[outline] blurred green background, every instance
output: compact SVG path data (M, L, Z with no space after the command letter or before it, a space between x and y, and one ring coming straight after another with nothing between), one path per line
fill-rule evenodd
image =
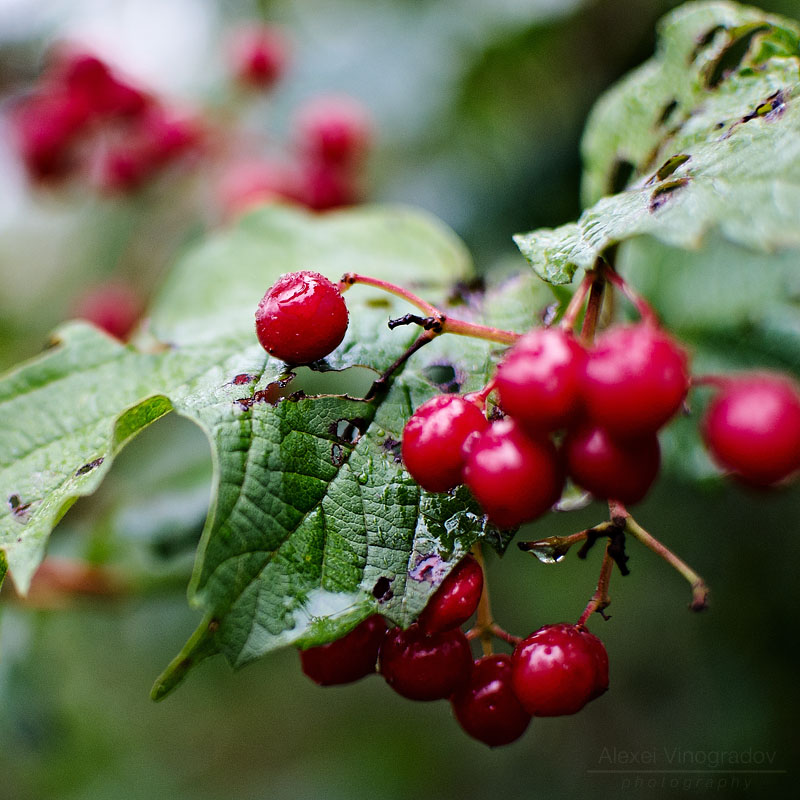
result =
M7 589L0 603L0 800L136 800L140 798L464 798L498 792L508 797L790 796L800 750L795 721L799 698L794 631L800 492L753 493L712 480L693 484L668 471L636 517L698 570L712 586L712 608L701 616L688 613L689 589L676 574L634 543L629 544L631 576L612 578L612 620L590 623L608 645L612 690L575 717L534 721L525 737L507 748L492 751L462 734L445 703L410 704L373 677L351 687L321 690L302 676L295 652L283 651L234 674L220 658L203 664L175 694L158 706L148 699L150 684L199 621L184 599L192 551L207 508L210 466L203 434L179 419L165 419L126 448L99 494L76 505L53 536L51 551L122 564L141 581L142 596L39 611L12 602ZM230 26L262 15L284 25L292 43L292 67L269 101L237 109L242 127L286 138L291 111L302 99L324 91L348 92L368 106L376 121L377 141L369 166L369 199L412 203L437 213L465 239L484 273L526 268L509 237L517 231L569 221L579 214L579 140L585 117L601 90L653 52L655 20L676 3L653 0L451 0L307 0L256 4L230 0L0 1L0 89L8 98L35 79L47 44L63 37L87 41L130 74L178 101L231 113L221 45ZM173 257L217 222L190 178L126 198L100 198L76 187L34 192L27 186L4 132L0 160L0 369L37 353L82 286L110 275L133 281L148 295ZM508 629L521 634L549 622L577 618L594 588L601 552L546 568L512 546L504 559L490 558L489 572L496 615ZM599 774L594 770L625 769L620 752L653 753L659 769L707 769L726 752L755 760L734 769L776 769L779 774ZM524 538L574 532L603 518L601 506L540 521ZM797 0L761 4L770 10L798 14Z

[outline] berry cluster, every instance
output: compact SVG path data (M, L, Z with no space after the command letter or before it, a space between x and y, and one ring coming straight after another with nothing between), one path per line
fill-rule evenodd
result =
M117 74L101 59L85 52L65 49L57 53L31 93L18 103L13 113L13 124L23 161L32 180L51 183L82 174L90 183L104 190L127 191L137 188L185 155L200 148L203 136L198 120L180 112Z
M626 575L625 535L632 536L671 564L692 586L692 610L705 609L709 589L699 575L633 520L625 507L644 498L660 470L659 430L685 405L691 383L687 351L657 323L653 310L605 263L585 277L557 326L533 329L522 335L452 318L402 288L377 279L347 273L337 285L309 270L285 275L265 294L256 313L257 338L269 353L294 365L324 358L343 340L349 318L341 292L358 283L383 289L412 303L427 316L406 315L389 325L418 323L423 330L416 342L375 382L368 398L383 390L395 369L442 332L473 336L509 345L489 382L477 393L438 395L419 406L404 425L401 450L404 467L423 489L444 493L466 483L490 522L509 529L541 516L560 499L567 478L609 505L610 521L570 536L520 543L520 549L545 552L548 560L559 560L576 541L583 541L582 557L600 536L608 539L596 590L576 624L548 624L521 640L503 631L492 619L482 568L471 556L462 560L438 588L416 622L405 629L388 627L381 616L372 616L340 640L301 652L304 673L321 685L348 683L378 671L395 691L411 700L449 699L456 719L469 735L493 747L520 738L532 718L575 713L608 689L608 657L601 641L585 629L586 620L609 605L608 588L614 564ZM754 486L772 486L800 471L800 387L788 377L768 372L738 376L703 376L693 382L716 390L701 425L702 437L715 460L738 479ZM618 288L638 307L640 322L611 326L594 339L603 290L609 284ZM492 654L493 636L515 645L512 656ZM484 656L473 661L469 640L480 637ZM478 610L476 625L465 634L460 627ZM573 331L583 310L581 333ZM486 408L490 396L496 396L494 408Z
M482 392L467 396L441 395L417 408L404 429L402 451L404 464L416 481L428 491L447 491L465 482L492 522L507 529L539 517L560 499L566 475L596 497L633 505L644 497L658 473L660 458L657 431L680 409L689 386L686 354L680 346L650 319L635 325L613 327L600 336L594 346L584 347L567 328L533 329L520 338L499 363L495 377ZM488 423L484 411L486 394L496 390L502 418Z
M608 689L608 658L602 642L581 626L565 624L547 625L518 643L512 655L488 654L473 661L468 638L459 628L476 612L483 589L483 572L477 561L468 555L454 568L434 594L418 620L406 629L388 629L382 617L374 614L336 642L300 651L303 673L322 686L350 683L378 670L392 689L405 698L420 701L449 699L456 719L467 734L491 746L507 745L522 736L533 716L554 716L574 713Z

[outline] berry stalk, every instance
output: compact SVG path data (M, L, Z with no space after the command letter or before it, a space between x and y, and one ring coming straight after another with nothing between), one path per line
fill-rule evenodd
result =
M605 620L609 618L603 612L612 603L609 594L609 585L614 563L614 559L610 551L614 542L610 538L606 545L602 562L596 590L587 605L576 624L578 628L583 628L590 617L596 612L601 614Z

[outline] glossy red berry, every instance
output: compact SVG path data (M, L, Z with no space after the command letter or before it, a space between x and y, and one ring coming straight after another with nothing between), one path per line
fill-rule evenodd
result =
M531 717L515 695L511 684L512 674L511 657L506 655L492 655L479 659L474 663L468 683L450 699L456 717L463 730L472 737L492 747L509 744L519 738L528 727Z
M388 631L381 647L379 659L381 673L394 690L408 699L425 701L447 698L468 680L472 661L469 645L465 636L458 628L427 637L417 624L412 624L407 630L396 628Z
M574 417L580 402L580 383L586 353L570 333L557 328L533 329L523 336L504 357L497 370L496 381L501 407L522 426L533 433L549 432L563 427Z
M343 637L333 642L301 651L300 656L303 673L321 686L345 684L355 681L375 672L379 650L386 632L386 623L380 615L372 615Z
M462 472L464 464L463 448L466 441L473 434L487 429L489 424L482 410L474 403L458 395L440 395L423 403L409 419L404 428L402 439L402 457L405 467L422 488L432 492L445 492L462 483Z
M548 510L559 498L563 487L564 477L562 465L553 444L545 438L537 439L528 437L512 419L507 418L493 423L489 429L471 440L464 468L464 480L490 520L502 528L509 528L533 520Z
M596 643L586 637L591 636L575 626L565 623L561 623L540 628L521 642L516 648L512 657L512 686L523 707L533 716L556 716L576 713L588 702L599 694L603 683L607 683L607 668L605 675Z
M476 610L481 596L484 582L483 569L473 557L468 555L460 561L446 577L429 601L418 620L419 625L423 632L430 635L458 627L468 620Z
M656 432L680 409L689 386L688 360L686 352L672 337L651 322L642 322L634 325L613 327L599 336L594 347L589 351L584 370L582 385L583 401L587 412L591 419L616 435L629 436Z
M347 330L348 314L344 299L338 287L320 273L305 270L284 275L276 281L260 301L256 314L256 331L260 343L269 354L290 364L307 364L325 357L340 344Z
M332 95L313 98L298 111L295 122L296 136L299 149L309 159L331 165L352 165L362 160L368 150L372 137L372 127L370 117L365 108L354 98L344 95Z
M607 652L601 640L596 636L582 628L582 636L586 645L595 658L596 678L594 690L589 699L594 699L605 693L608 689L609 685L609 661Z
M721 380L721 388L708 407L702 426L702 435L715 460L745 482L759 486L767 486L781 481L800 469L800 385L786 376L772 373L761 373Z
M236 79L245 86L261 90L270 89L284 73L288 55L288 45L282 32L274 26L254 26L241 29L234 34L231 40L230 53L231 70Z
M563 444L563 450L569 475L583 488L599 499L613 499L625 504L634 504L644 498L658 474L660 463L660 449L656 433L646 434L633 438L617 438L603 428L591 423L586 423L568 432Z

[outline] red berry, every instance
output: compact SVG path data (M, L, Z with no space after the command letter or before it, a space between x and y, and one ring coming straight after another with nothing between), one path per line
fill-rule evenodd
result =
M75 303L74 315L89 321L116 338L125 340L138 322L142 309L140 298L132 288L124 284L110 283L91 288L82 294Z
M430 635L458 627L469 619L477 608L482 592L484 580L483 570L476 560L468 555L460 561L444 580L429 601L419 618L418 622L424 633Z
M290 364L307 364L325 357L341 343L348 326L348 311L343 297L338 287L324 276L316 272L305 270L284 275L268 290L260 302L256 314L256 331L260 343L269 354Z
M468 680L472 661L469 645L465 636L458 628L427 637L417 624L413 624L406 630L396 628L388 631L380 649L380 671L390 686L401 695L411 700L434 700L448 697Z
M602 334L588 355L584 370L582 385L583 399L587 412L594 421L616 435L630 436L657 431L679 410L687 392L689 383L687 354L674 339L652 323L643 322L635 325L614 327Z
M502 528L510 528L536 518L548 510L560 497L564 480L563 469L554 446L549 440L529 438L511 418L492 423L487 430L470 441L464 471L464 481L471 490L490 520Z
M596 679L594 691L589 699L594 699L605 693L608 689L609 685L609 664L608 655L604 645L600 639L583 628L582 633L585 643L589 649L594 655L595 659L596 673Z
M355 175L350 171L339 166L311 161L300 165L297 175L295 191L297 201L315 211L324 211L356 204L361 198L361 192Z
M781 481L800 468L800 386L788 377L779 374L761 373L723 380L719 392L708 408L702 427L702 435L715 460L745 482L759 486L767 486Z
M526 429L534 433L552 431L565 426L574 416L579 404L581 375L585 358L585 351L572 335L557 328L532 330L523 336L504 357L497 370L496 381L502 408Z
M263 90L270 89L284 73L288 54L287 42L282 32L274 26L254 26L241 29L234 34L231 41L230 54L231 69L236 79L247 87Z
M405 467L422 488L432 492L445 492L462 483L462 472L464 464L463 448L466 441L472 434L485 430L489 424L482 410L474 403L458 395L440 395L423 403L414 413L404 427L402 439L402 456Z
M597 695L605 680L607 686L607 668L604 673L595 638L573 625L561 623L543 627L531 634L517 646L512 657L512 686L523 707L533 716L555 716L575 713Z
M653 433L625 439L616 437L603 428L589 422L569 431L564 441L563 450L569 475L583 488L599 499L613 499L625 504L634 504L645 496L658 474L660 463L660 450L657 436Z
M531 717L522 706L513 691L511 684L512 672L511 657L506 655L492 655L479 659L474 663L468 684L452 696L451 702L457 720L466 733L492 747L509 744L519 738L527 728Z
M372 127L369 115L365 108L351 96L333 96L314 97L298 111L295 122L296 135L299 149L307 158L329 165L352 165L361 161L367 152L372 136Z
M322 686L350 683L375 672L376 664L380 647L386 632L386 623L380 615L371 615L342 638L327 644L310 648L300 652L302 670L310 679Z

